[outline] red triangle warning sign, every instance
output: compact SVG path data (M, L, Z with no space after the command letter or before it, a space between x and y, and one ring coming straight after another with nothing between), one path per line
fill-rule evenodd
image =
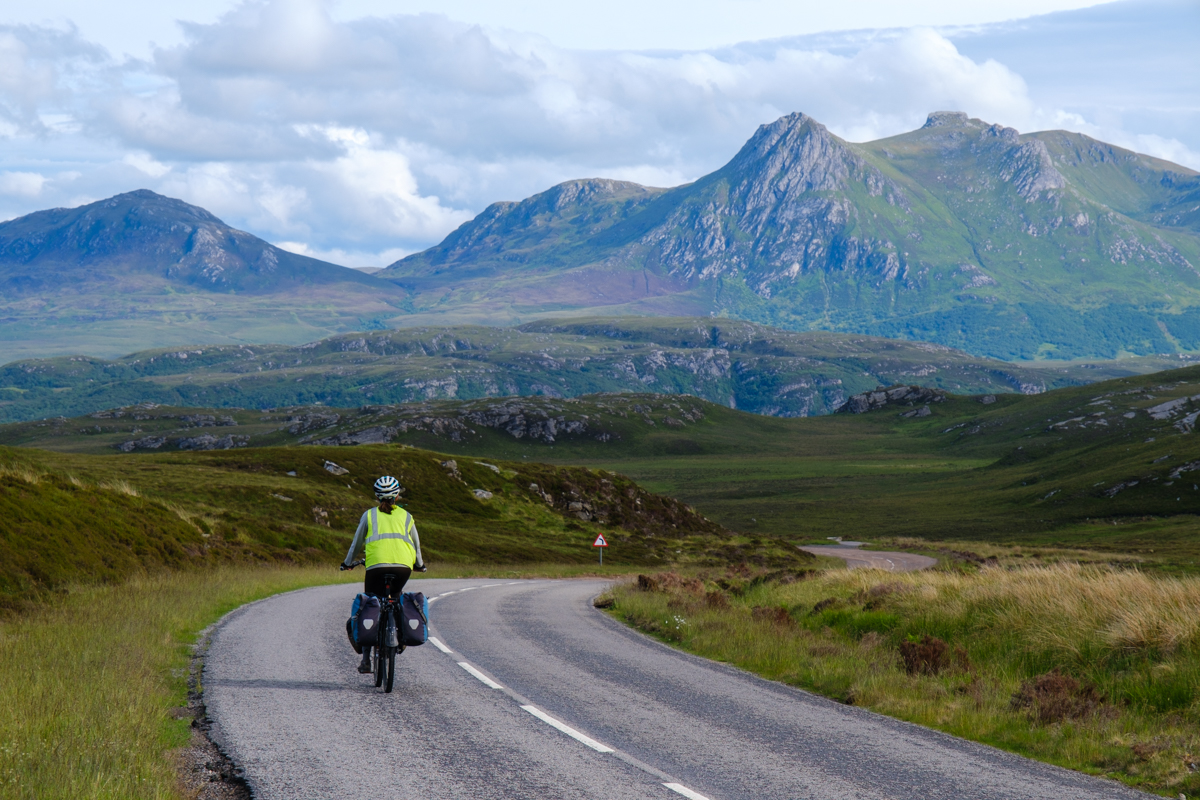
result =
M608 545L605 539L602 534L599 534L593 544L593 547L607 547Z

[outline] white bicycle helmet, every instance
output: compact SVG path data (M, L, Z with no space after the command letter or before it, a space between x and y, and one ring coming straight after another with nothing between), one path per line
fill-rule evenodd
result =
M374 491L375 495L380 501L387 500L394 500L401 494L401 487L398 481L394 477L385 475L379 478L374 484Z

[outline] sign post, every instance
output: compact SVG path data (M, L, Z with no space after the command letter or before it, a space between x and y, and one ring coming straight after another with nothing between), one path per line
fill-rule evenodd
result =
M602 566L603 562L603 554L604 550L608 545L602 534L598 534L592 546L598 548L600 565Z

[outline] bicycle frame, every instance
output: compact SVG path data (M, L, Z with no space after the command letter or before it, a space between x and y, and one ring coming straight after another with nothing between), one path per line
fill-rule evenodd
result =
M390 693L393 688L395 656L404 651L405 647L400 641L398 630L398 621L402 616L401 612L402 598L392 592L393 574L384 575L385 587L384 595L381 599L380 632L379 642L375 647L373 653L375 686L384 685L385 693Z

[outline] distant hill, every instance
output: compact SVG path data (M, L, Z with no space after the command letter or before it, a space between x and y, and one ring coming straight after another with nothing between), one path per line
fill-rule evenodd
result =
M690 184L666 190L613 180L572 180L521 202L496 203L431 249L402 259L379 274L413 292L414 320L501 322L552 313L724 314L796 330L826 329L937 342L978 354L1007 359L1106 357L1200 349L1200 175L1183 167L1061 130L1027 134L952 112L938 112L920 130L862 145L844 142L805 114L791 114L761 128L725 167Z
M0 224L0 348L9 360L29 355L69 352L112 356L151 346L228 342L303 342L336 332L382 326L376 318L400 315L405 292L362 272L282 250L252 235L229 227L204 209L142 189L76 208L41 211Z
M573 397L600 392L646 392L694 395L722 405L771 416L811 416L829 413L856 392L891 383L917 383L962 393L1035 392L1190 363L1181 357L1128 359L1117 362L1016 364L980 358L942 346L839 333L790 332L745 322L699 318L622 318L538 321L517 328L425 327L342 335L299 346L224 345L149 350L113 360L77 356L18 361L0 367L0 422L84 414L103 409L149 402L172 406L264 408L315 404L349 407L441 399L465 400L501 396Z

